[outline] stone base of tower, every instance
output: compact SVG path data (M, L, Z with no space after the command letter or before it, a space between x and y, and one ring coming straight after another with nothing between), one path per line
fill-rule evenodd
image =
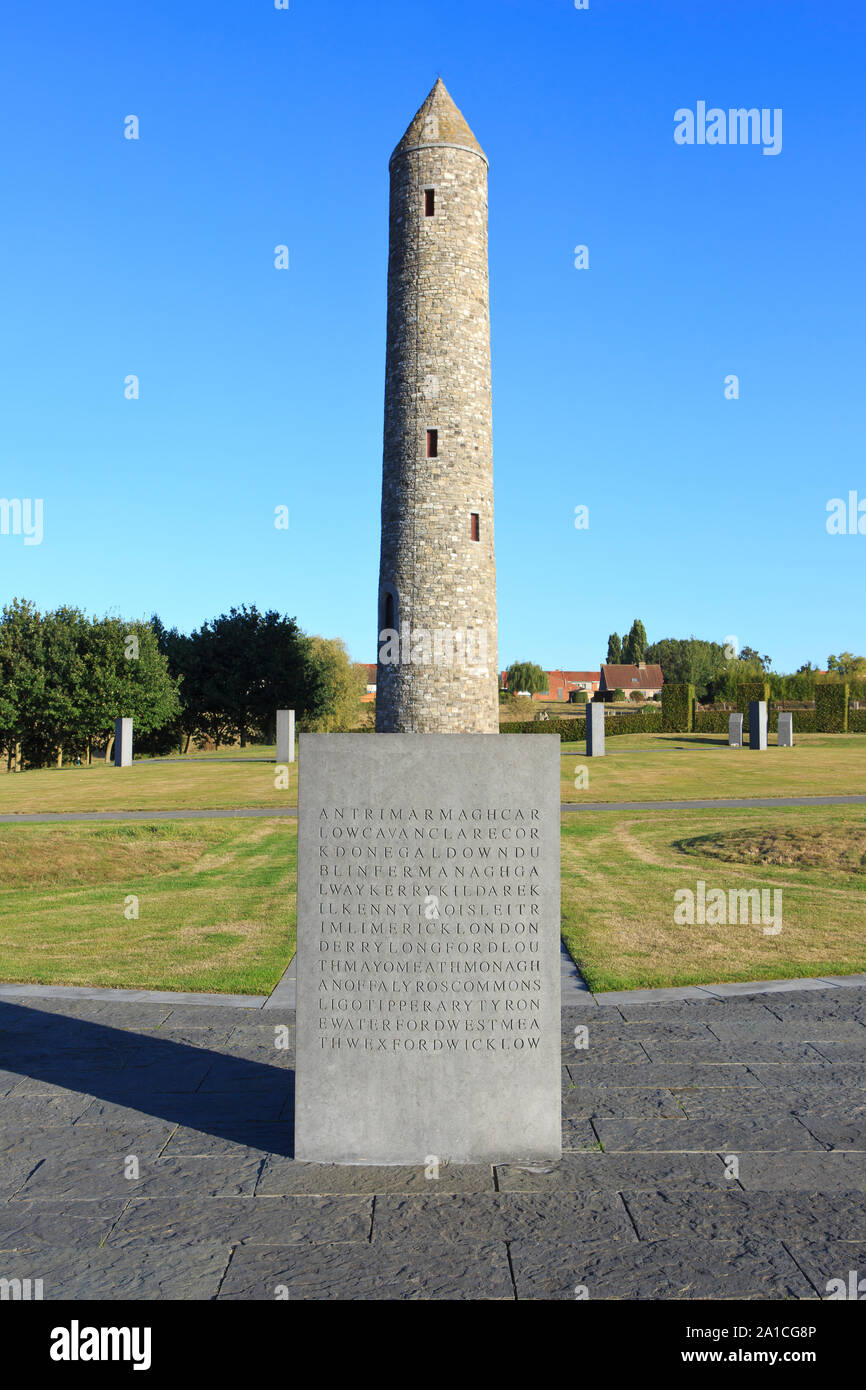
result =
M347 1164L479 1163L557 1159L560 1155L560 743L555 736L495 738L481 734L301 734L299 760L299 834L295 1157L300 1160Z
M377 671L376 704L376 732L381 733L466 733L499 734L499 702L497 675L468 676L459 681L451 677L443 680L435 670L429 672L412 666L388 667L380 664Z

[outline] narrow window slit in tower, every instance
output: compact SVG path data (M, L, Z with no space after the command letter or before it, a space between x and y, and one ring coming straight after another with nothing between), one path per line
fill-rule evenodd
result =
M435 216L435 189L429 188L424 190L425 200L425 217L431 217Z
M438 458L438 429L427 429L427 458Z
M480 540L480 518L478 513L470 513L470 532L471 540L476 542Z
M384 614L384 629L391 631L395 630L394 611L394 599L392 594L388 592L385 597Z

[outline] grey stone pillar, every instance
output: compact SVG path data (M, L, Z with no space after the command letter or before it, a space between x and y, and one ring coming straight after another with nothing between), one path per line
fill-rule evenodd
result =
M743 725L744 717L742 713L732 713L729 717L729 746L738 748L743 746Z
M749 701L749 745L750 749L767 750L768 721L767 701Z
M282 709L276 711L276 763L289 763L295 760L295 711Z
M114 762L115 767L131 766L133 758L133 720L129 717L117 717L115 725Z
M560 739L549 735L493 738L485 734L304 734L299 742L303 772L299 792L296 1107L295 1159L340 1164L533 1163L561 1156ZM381 884L389 884L394 826L410 845L421 896L400 898L399 934L382 935L383 948L361 976L355 952L377 920L388 929ZM491 860L519 884L531 843L534 899L514 899L508 917L493 914L501 881L484 877ZM481 887L472 918L451 913L469 879ZM338 852L372 826L364 845L363 879L354 877L354 860ZM530 981L532 990L489 993L489 983ZM470 953L448 949L463 941L475 944ZM361 1011L342 1009L345 1000L363 1002ZM484 920L485 932L476 936L469 924Z
M586 707L586 750L587 756L592 757L605 756L605 709L602 703L590 702Z
M778 733L777 742L779 747L792 747L794 743L793 732L793 714L790 712L780 712L778 716Z

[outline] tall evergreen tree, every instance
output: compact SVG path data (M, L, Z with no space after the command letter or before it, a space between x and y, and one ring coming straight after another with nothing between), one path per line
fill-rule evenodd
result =
M641 620L635 619L623 645L623 663L628 664L638 664L646 660L647 640L646 630Z

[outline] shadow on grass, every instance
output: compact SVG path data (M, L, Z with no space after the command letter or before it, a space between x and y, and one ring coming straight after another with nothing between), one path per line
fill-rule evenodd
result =
M729 747L728 735L690 735L688 744L677 744L679 751L685 751L693 747L701 745L707 745L719 747Z
M135 1032L92 1020L2 1001L0 1005L0 1069L30 1080L83 1093L99 1101L131 1109L243 1145L262 1146L256 1141L263 1125L269 1125L267 1152L293 1158L295 1070L192 1045L169 1037ZM123 1123L106 1116L104 1124ZM71 1140L74 1144L74 1128L70 1122ZM275 1131L285 1129L284 1139Z
M689 735L689 742L666 741L647 747L616 748L610 746L620 735L611 734L608 728L606 742L606 752L608 756L638 756L647 753L660 753L676 751L691 751L695 749L699 751L704 747L728 747L728 736L700 735ZM582 755L578 750L571 748L562 750L562 756Z

